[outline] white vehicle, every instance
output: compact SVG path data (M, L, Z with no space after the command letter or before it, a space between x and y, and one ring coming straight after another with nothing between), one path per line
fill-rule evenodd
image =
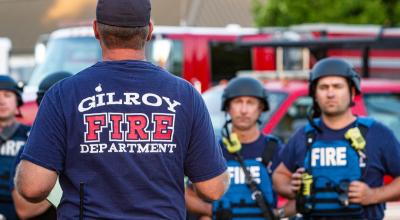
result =
M8 74L9 70L9 57L12 46L10 39L6 38L0 38L0 74Z
M24 101L30 101L35 99L35 93L40 82L47 76L55 72L64 71L74 74L92 65L101 59L101 50L99 45L94 36L93 29L87 26L85 27L79 27L59 29L50 34L46 48L45 57L42 63L39 64L34 70L28 84L25 86L24 93Z

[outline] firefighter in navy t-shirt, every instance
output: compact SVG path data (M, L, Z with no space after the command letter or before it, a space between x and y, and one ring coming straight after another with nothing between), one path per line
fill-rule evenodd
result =
M279 154L281 142L276 138L272 136L262 134L258 128L257 123L263 111L267 111L269 108L267 97L267 92L259 81L253 78L243 77L233 79L229 82L223 93L222 100L222 110L229 114L223 129L223 138L220 143L223 150L224 156L228 163L228 171L231 176L231 186L221 200L212 203L208 203L195 196L192 189L188 186L186 191L187 205L189 212L200 215L200 219L265 219L265 212L256 199L252 198L253 192L246 183L246 175L240 163L242 159L252 179L256 184L256 188L263 193L262 203L268 203L267 208L274 214L280 217L284 217L294 212L283 209L276 210L276 198L272 188L271 173L279 162ZM235 147L233 142L240 143L241 149L230 149Z
M327 58L316 63L311 72L309 93L313 100L313 115L320 117L309 120L309 124L295 132L282 152L282 162L275 171L273 179L278 193L288 198L295 199L298 211L302 213L305 219L384 219L384 202L393 200L400 199L400 165L398 161L400 157L400 146L392 131L382 124L370 118L358 117L352 114L351 110L355 97L361 93L360 78L350 64L340 59L334 58ZM383 187L383 175L392 175L395 181Z
M20 115L19 108L23 103L21 96L21 89L11 77L2 75L0 78L0 214L4 215L8 219L17 219L16 213L10 192L8 186L11 168L15 158L20 148L25 144L30 127L17 122L16 115Z
M39 203L32 203L27 201L21 197L15 189L14 184L15 170L21 159L21 155L24 149L23 145L18 152L18 154L15 159L15 161L11 169L10 175L9 186L12 196L17 214L20 219L41 220L48 220L57 219L55 207L51 206L48 201L43 201ZM45 93L52 85L61 80L72 75L71 73L61 71L52 74L43 79L39 85L36 101L38 107Z
M219 199L229 186L229 176L226 171L226 163L215 139L209 114L199 93L187 82L146 61L144 46L152 37L153 24L150 20L150 0L99 0L97 4L96 20L93 24L95 36L99 41L102 51L103 60L52 87L44 97L17 170L16 179L16 188L23 197L33 202L45 199L57 180L58 175L63 194L57 212L58 219L174 219L185 219L184 176L188 176L200 194L211 200Z

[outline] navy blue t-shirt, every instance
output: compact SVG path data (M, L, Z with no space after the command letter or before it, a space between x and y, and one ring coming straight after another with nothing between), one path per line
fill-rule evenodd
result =
M16 124L11 130L9 134L1 134L6 141L0 144L0 214L2 214L8 219L17 219L16 213L9 188L9 181L11 174L14 161L17 156L19 150L25 143L29 133L30 127L22 124Z
M400 165L398 161L400 157L400 145L392 131L382 124L376 121L369 127L365 136L366 144L365 153L366 151L367 161L365 172L362 178L371 188L383 186L383 179L384 175L389 175L395 177L400 176ZM306 152L306 136L304 126L296 131L282 151L281 154L282 161L287 168L292 172L295 172L297 168L304 167L304 159ZM337 130L333 130L327 127L321 120L320 127L322 130L321 134L316 132L315 140L324 141L344 140L344 135L347 130L355 126L355 122L342 129ZM377 204L364 207L364 214L367 219L383 219L384 215L384 204Z
M244 160L245 159L254 159L261 162L262 160L262 156L264 152L267 147L268 141L277 141L277 147L274 149L272 159L270 166L269 168L268 166L269 171L273 171L279 164L281 161L280 156L279 158L279 153L282 149L282 142L278 139L275 137L269 137L263 134L261 134L257 140L251 143L241 143L242 147L240 153ZM222 141L220 141L220 145L221 145L224 156L226 160L234 160L234 155L230 154L227 150L222 143ZM273 138L275 140L270 140Z
M204 181L221 174L226 170L226 163L214 135L209 114L199 93L187 82L146 61L104 61L97 64L77 74L58 83L47 92L41 105L23 154L22 159L27 160L58 173L61 186L64 192L58 211L58 219L77 219L79 215L79 184L84 183L84 218L123 219L185 219L184 186L184 175L188 176L192 182Z

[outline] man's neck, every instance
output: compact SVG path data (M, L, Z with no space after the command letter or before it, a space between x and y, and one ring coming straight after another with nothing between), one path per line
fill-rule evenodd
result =
M331 129L332 129L336 130L341 129L347 126L356 120L356 116L353 115L351 111L351 109L343 114L334 116L328 115L330 116L322 114L322 119L325 125Z
M241 143L251 143L255 141L259 138L260 134L260 132L257 126L256 125L251 128L246 130L235 129L233 126L232 132L236 133L237 134L239 139Z
M16 119L14 118L6 120L1 120L0 123L0 132L2 132L4 128L8 127L14 124L15 122L16 124Z
M102 56L104 61L109 61L128 60L145 60L145 54L144 50L124 49L103 49L103 54Z

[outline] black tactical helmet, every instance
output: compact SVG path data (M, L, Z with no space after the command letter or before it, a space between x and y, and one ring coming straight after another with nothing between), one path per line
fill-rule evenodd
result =
M6 90L11 91L15 93L17 97L17 106L19 107L23 105L22 96L21 97L22 89L20 86L18 86L17 82L10 77L11 76L4 75L0 75L0 90Z
M49 75L43 79L39 85L39 87L37 93L37 97L36 101L38 105L39 105L43 98L45 93L49 88L57 82L72 75L71 73L60 71L61 72L56 72L52 74Z
M310 74L309 85L309 95L314 97L316 83L319 78L326 76L340 76L344 77L350 81L351 83L355 88L357 95L361 93L360 80L360 76L356 72L351 64L341 59L335 58L326 58L317 62L312 69Z
M228 85L227 86L224 90L222 97L222 106L221 110L223 111L227 111L228 106L231 99L241 96L250 96L255 97L260 99L264 105L263 111L268 111L269 109L268 99L267 96L267 92L261 83L257 80L253 78L247 77L238 77L229 81Z

